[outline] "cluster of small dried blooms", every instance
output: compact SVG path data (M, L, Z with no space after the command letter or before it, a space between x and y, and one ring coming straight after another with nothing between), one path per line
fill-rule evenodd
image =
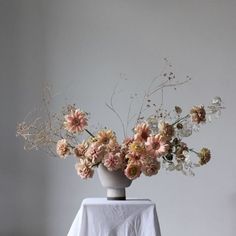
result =
M213 115L219 114L220 110L223 108L221 98L217 97L212 100L212 104L205 109L204 106L194 106L187 115L182 116L182 109L178 106L175 107L176 120L170 123L155 115L139 122L133 129L134 133L132 137L126 137L121 144L118 143L116 135L113 130L107 129L100 130L94 135L87 129L88 123L87 114L79 109L72 108L69 114L65 115L64 128L70 133L76 133L87 132L91 137L76 145L72 145L68 140L64 138L59 140L56 145L57 154L64 159L73 154L77 158L76 169L79 176L84 179L93 177L94 169L101 163L110 171L123 170L128 179L134 180L139 177L142 173L147 176L151 176L157 174L162 164L165 169L170 171L174 170L181 171L185 174L193 174L192 168L207 164L211 158L211 154L209 149L204 147L199 151L189 148L187 144L182 141L182 137L187 137L191 135L193 131L198 129L200 125L206 123L207 119ZM190 153L196 154L197 162L190 161Z

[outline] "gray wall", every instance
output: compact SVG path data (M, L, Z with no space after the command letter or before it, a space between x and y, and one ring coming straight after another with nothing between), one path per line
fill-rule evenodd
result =
M80 104L81 108L92 113L92 122L98 122L111 127L121 136L119 123L114 116L103 104L109 99L113 88L122 73L129 79L124 85L128 92L141 91L146 84L159 73L163 65L163 58L167 56L175 66L177 73L180 77L190 73L194 80L184 87L168 93L165 102L172 105L181 104L188 109L193 104L207 103L214 95L221 95L227 107L220 120L202 128L201 132L190 139L189 143L198 148L206 146L212 149L214 158L210 164L196 171L196 177L190 178L181 175L162 172L157 176L150 178L143 177L133 183L128 190L128 197L149 198L156 202L163 236L200 236L235 236L236 228L236 161L234 152L236 127L235 122L235 91L236 81L235 77L236 41L236 2L232 0L201 0L197 1L119 0L0 0L0 71L1 137L0 148L1 152L0 177L0 235L35 236L66 235L83 198L88 197L101 197L105 194L96 177L88 181L83 181L76 175L73 159L65 161L46 157L41 152L24 152L21 140L15 138L15 126L38 102L41 96L43 81L53 84L56 95L55 107L64 103L65 99ZM124 116L127 106L123 98L120 112Z

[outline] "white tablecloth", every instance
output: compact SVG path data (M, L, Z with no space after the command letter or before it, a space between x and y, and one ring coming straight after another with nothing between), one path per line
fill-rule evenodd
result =
M67 236L161 236L155 204L149 200L133 199L135 200L129 199L125 201L115 201L107 200L104 198L87 198L89 199L84 199L78 212L73 222L69 232Z

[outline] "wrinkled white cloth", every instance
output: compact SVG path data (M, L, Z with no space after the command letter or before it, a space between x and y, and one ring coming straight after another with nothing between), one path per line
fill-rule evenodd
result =
M125 201L115 201L107 200L104 198L88 198L84 199L78 212L73 222L69 232L67 236L161 236L159 224L156 209L155 204L149 200L135 199L128 199Z

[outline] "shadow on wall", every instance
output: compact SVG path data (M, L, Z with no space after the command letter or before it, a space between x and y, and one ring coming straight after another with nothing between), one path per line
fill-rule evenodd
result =
M1 82L0 91L1 122L0 143L1 156L0 175L0 187L1 191L0 196L0 235L9 236L17 235L22 236L38 235L41 236L47 235L47 194L48 188L46 180L48 172L45 158L41 158L32 152L28 153L23 150L22 140L16 139L16 126L17 122L23 120L28 111L37 103L41 93L42 78L44 78L45 64L44 56L45 52L44 48L44 44L42 40L43 28L40 11L40 1L12 1L4 0L0 2L0 26L1 30L0 45L0 78Z

